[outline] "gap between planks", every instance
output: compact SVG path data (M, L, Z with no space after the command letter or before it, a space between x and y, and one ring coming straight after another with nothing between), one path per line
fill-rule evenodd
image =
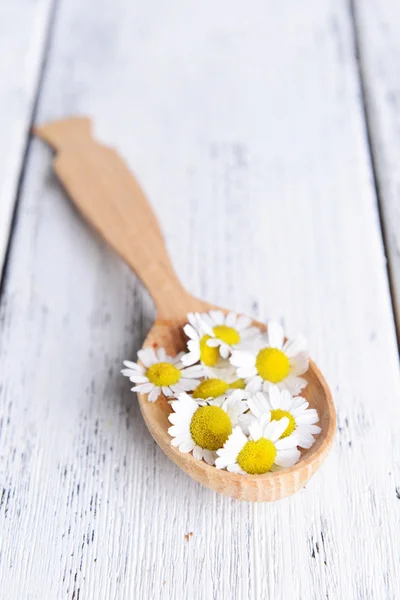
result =
M56 19L56 13L59 0L50 0L47 19L43 33L43 41L38 62L37 73L32 84L31 100L27 99L27 115L23 117L25 122L24 131L24 138L21 142L21 158L10 186L10 194L0 198L3 202L0 210L0 304L6 282L9 260L12 244L13 236L16 226L19 202L23 183L25 175L31 142L31 129L34 123L38 108L41 89L45 74L47 62L50 50L53 31ZM7 80L4 85L7 86Z
M374 129L374 116L372 108L373 96L376 84L368 69L367 49L366 45L370 42L371 49L375 48L374 42L366 32L364 41L362 35L362 10L369 10L360 4L360 0L348 0L349 6L350 18L353 28L355 57L360 85L361 107L365 123L365 129L373 182L375 190L378 216L386 259L386 268L393 315L397 336L397 342L398 352L400 348L400 265L399 261L400 251L400 233L397 226L400 226L400 220L393 212L390 205L389 190L381 183L387 174L391 180L393 173L385 173L385 165L378 162L379 142L378 136L382 133L380 125L376 123ZM384 150L390 152L390 143L386 142ZM366 22L369 26L368 20L373 17L367 13ZM381 105L378 111L386 110ZM394 225L389 220L394 219ZM394 10L396 5L392 4Z

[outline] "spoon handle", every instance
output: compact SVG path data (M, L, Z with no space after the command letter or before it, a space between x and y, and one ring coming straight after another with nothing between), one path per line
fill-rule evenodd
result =
M53 168L75 205L85 218L135 272L150 292L155 303L159 318L174 319L182 317L198 302L181 285L171 265L157 220L145 196L136 180L118 153L113 149L99 144L91 137L91 119L77 117L48 123L34 128L34 133L52 147L56 152Z

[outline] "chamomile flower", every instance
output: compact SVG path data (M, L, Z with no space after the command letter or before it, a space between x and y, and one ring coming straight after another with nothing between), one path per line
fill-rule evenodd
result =
M237 374L239 378L245 378L247 382L246 390L252 393L261 390L267 391L270 384L276 384L281 388L287 389L294 395L299 393L307 384L306 380L299 376L308 371L308 355L306 349L306 340L301 336L284 342L283 328L277 322L270 322L266 334L256 352L234 351L230 359L231 363L237 368Z
M297 445L302 448L310 448L313 444L315 440L314 435L320 433L321 429L316 424L319 419L317 411L313 408L309 408L309 404L306 399L300 396L294 397L286 390L281 390L276 385L271 385L267 394L259 392L248 398L247 402L251 412L255 418L260 419L263 414L270 412L271 416L271 420L278 420L285 416L288 420L288 425L281 436L283 438L288 436L294 433L298 439Z
M263 474L271 470L275 470L279 467L292 467L298 460L301 454L296 447L297 439L294 435L281 438L290 421L285 417L277 421L271 419L271 413L264 413L260 420L252 423L249 428L250 432L249 438L244 434L240 427L235 428L222 448L216 451L218 456L215 462L215 466L220 469L226 469L231 472L245 474Z
M189 323L184 326L184 331L188 338L187 347L189 352L182 357L182 363L188 366L192 365L200 361L204 365L208 367L215 367L219 360L219 354L218 349L209 347L206 343L211 337L205 334L204 326L200 318L200 313L188 313L188 319Z
M123 375L127 376L135 385L132 390L140 393L147 394L149 402L155 402L162 392L167 397L175 396L182 392L194 390L198 385L203 374L203 368L199 365L185 368L181 361L183 353L178 354L175 358L168 356L163 348L156 349L149 348L138 351L138 357L143 366L137 363L129 361L123 361L126 368L121 371Z
M204 367L204 372L206 379L202 380L192 393L192 397L199 400L213 400L215 404L221 405L227 396L240 392L240 397L247 397L247 393L244 390L246 385L244 379L237 379L236 371L234 367L228 363L229 365L218 369L214 368Z
M225 314L219 310L207 313L199 314L202 320L207 334L212 338L207 341L208 347L219 347L220 356L224 359L228 358L233 349L244 343L248 342L258 336L261 336L260 328L251 326L252 320L248 317L244 315L238 315L232 312Z
M171 444L178 447L180 451L184 453L193 452L194 457L199 460L203 459L210 465L214 464L216 456L215 451L222 447L239 421L240 416L247 408L247 404L238 398L230 397L220 406L211 405L206 402L197 402L186 393L181 393L178 400L170 402L174 412L169 415L169 420L172 424L168 431L172 438Z
M221 357L226 360L233 350L242 344L251 340L261 334L260 330L256 327L251 327L251 318L242 315L240 316L230 312L226 315L221 311L211 311L208 313L188 313L188 319L189 323L184 327L185 334L189 337L188 346L189 352L183 358L184 364L191 365L199 361L208 367L215 367Z

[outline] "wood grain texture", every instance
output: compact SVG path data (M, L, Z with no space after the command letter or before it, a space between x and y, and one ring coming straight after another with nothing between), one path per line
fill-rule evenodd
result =
M24 0L4 2L0 4L0 279L6 252L19 179L24 159L28 131L32 117L33 105L38 84L41 64L47 36L47 30L51 14L52 0L39 0L32 2Z
M379 189L388 258L388 267L390 272L398 329L398 335L400 341L400 80L399 75L400 53L400 4L395 0L354 0L355 15L358 38L360 67L363 77L373 155Z
M300 330L309 336L311 353L327 376L336 400L339 428L333 452L308 486L295 496L279 503L250 505L216 495L193 482L164 456L147 432L128 382L119 376L122 359L134 356L151 325L154 312L150 301L130 271L92 235L68 203L49 171L49 151L33 143L1 310L0 365L1 399L1 582L9 598L128 599L214 599L250 598L254 600L395 599L399 586L400 444L398 434L399 370L384 257L360 103L360 92L347 4L341 0L269 1L227 2L192 4L176 0L168 5L157 0L146 3L71 0L61 5L40 105L38 123L77 112L94 115L102 139L113 141L138 176L160 219L174 266L186 288L211 302L232 307L258 318L281 318L289 334Z

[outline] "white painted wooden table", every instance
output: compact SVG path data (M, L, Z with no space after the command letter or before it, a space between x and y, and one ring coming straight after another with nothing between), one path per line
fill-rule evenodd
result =
M397 0L255 0L151 1L107 0L18 0L0 5L0 258L4 260L0 313L0 595L8 600L52 599L303 600L386 600L400 598L400 388L395 318L400 316L400 11ZM153 305L132 273L84 226L50 171L50 151L27 135L31 124L74 114L92 115L100 138L118 148L139 177L159 217L174 264L186 287L200 297L262 318L281 318L288 331L308 334L312 354L330 382L337 406L339 426L332 454L313 480L295 497L273 504L250 505L221 497L193 482L165 457L148 434L128 382L119 375L122 359L134 356L153 320Z

